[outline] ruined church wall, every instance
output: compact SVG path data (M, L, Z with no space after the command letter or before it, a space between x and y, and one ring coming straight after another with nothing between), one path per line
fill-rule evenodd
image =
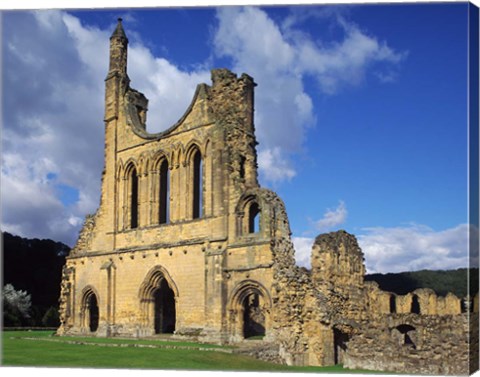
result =
M469 367L468 348L468 321L466 315L428 316L423 316L412 314L399 314L395 315L383 316L374 321L369 321L362 324L362 332L351 339L348 343L348 348L344 360L344 367L356 369L380 370L384 371L414 374L447 374L451 375L468 374ZM410 339L406 343L405 336L397 327L404 325L410 326L415 329L406 333Z
M398 295L394 293L381 290L376 282L366 282L366 295L368 303L369 311L373 316L387 314L406 314L414 312L424 315L457 315L467 310L463 300L450 292L443 296L437 295L433 290L424 288L415 290L404 295Z
M244 284L261 287L266 312L271 308L272 263L271 236L275 219L270 203L277 195L259 188L257 180L256 147L253 123L253 79L247 75L238 76L224 69L212 71L212 86L200 84L186 113L172 128L157 134L149 134L146 129L148 99L139 92L131 88L125 66L123 72L110 72L106 81L105 169L103 173L101 203L95 215L87 217L78 241L69 258L68 265L75 268L73 289L64 289L61 299L68 302L76 316L83 299L80 293L84 285L94 286L100 309L100 327L91 335L101 336L110 335L143 336L152 334L153 326L139 292L151 268L159 265L169 277L169 284L176 286L176 335L187 334L203 335L209 341L222 342L228 339L227 333L232 331L243 338L240 313L231 329L227 309L236 288ZM169 185L169 222L159 225L159 167L162 160L168 161ZM193 149L198 148L202 158L202 208L200 218L193 216ZM248 207L239 208L239 200L249 189L252 193L251 199L260 204L260 229L254 232L248 231ZM89 332L84 321L80 323L68 319L69 310L62 309L63 326L58 333ZM130 173L134 168L138 181L138 215L132 214L132 190ZM126 49L126 45L112 44L112 48ZM131 219L138 216L138 224L133 227ZM116 277L106 283L108 274ZM107 271L105 265L116 265Z
M355 368L414 373L443 374L468 373L468 327L467 314L462 314L462 300L451 293L444 297L438 296L432 289L419 289L404 295L398 295L380 290L377 283L372 282L364 283L363 254L358 246L355 237L343 231L318 236L312 250L312 275L313 291L327 302L326 309L318 305L313 307L313 314L302 317L304 334L309 341L308 351L305 352L310 364L331 365L338 362L349 368Z
M153 331L152 313L148 313L142 309L141 293L142 285L148 282L148 276L157 266L166 272L168 282L176 293L177 330L194 328L199 329L203 327L205 322L205 251L198 245L194 247L145 250L135 252L130 251L113 255L84 257L69 261L68 265L75 269L75 289L74 306L76 315L73 328L69 333L89 333L86 322L82 320L81 313L83 294L88 286L94 289L99 305L99 331L97 335L107 330L102 330L102 326L108 323L111 328L109 335L138 336L152 335ZM115 266L111 269L110 286L108 280L108 273L105 266L111 263ZM193 285L199 290L191 290ZM146 315L150 316L146 323Z

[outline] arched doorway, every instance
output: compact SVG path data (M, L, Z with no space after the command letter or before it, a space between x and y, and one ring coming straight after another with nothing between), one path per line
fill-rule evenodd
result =
M245 339L255 337L261 337L265 336L265 316L264 309L261 304L261 300L258 293L251 293L245 297L243 304L243 335Z
M139 292L141 316L140 320L141 328L139 333L143 335L164 334L174 333L176 329L177 311L178 290L175 284L166 270L162 266L157 266L150 270L140 288Z
M91 287L84 290L81 311L81 315L83 326L87 330L92 333L97 331L99 324L99 308L97 296Z
M88 306L89 318L88 316L89 326L90 332L93 332L97 331L98 327L99 319L99 311L97 299L95 294L91 294L88 300Z
M230 316L229 323L229 331L231 341L236 342L245 339L261 339L268 335L269 323L269 315L272 304L268 291L258 282L251 280L246 280L237 284L230 296L227 309Z
M175 300L174 292L168 285L165 279L162 279L159 287L153 292L154 302L154 325L156 334L165 333L173 333L175 330L176 319Z

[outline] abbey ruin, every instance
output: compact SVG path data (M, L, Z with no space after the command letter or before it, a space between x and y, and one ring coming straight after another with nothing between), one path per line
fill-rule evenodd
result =
M466 374L478 368L478 328L471 330L470 325L478 325L478 294L471 300L448 295L442 298L427 288L401 296L380 290L377 284L364 281L365 270L363 254L354 236L342 231L321 235L316 238L311 255L312 271L296 266L289 222L283 201L274 192L259 186L254 121L254 80L245 73L239 77L226 69L212 70L212 85L199 84L191 104L181 119L166 131L154 134L146 132L148 100L142 93L131 88L127 70L127 39L120 19L110 41L110 66L105 82L105 157L100 206L95 214L87 217L77 243L70 253L63 271L59 335L90 335L100 337L146 337L170 332L174 338L226 344L247 343L253 337L251 355L271 361L293 365L325 366L341 363L346 367L423 374Z

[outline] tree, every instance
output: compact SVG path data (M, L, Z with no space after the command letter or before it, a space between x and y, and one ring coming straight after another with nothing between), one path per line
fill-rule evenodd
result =
M54 307L50 307L45 314L42 319L42 324L46 327L57 327L60 325L59 316L58 310Z
M25 324L30 318L31 302L31 296L25 291L17 290L10 284L6 284L3 289L4 319L4 326L21 326Z

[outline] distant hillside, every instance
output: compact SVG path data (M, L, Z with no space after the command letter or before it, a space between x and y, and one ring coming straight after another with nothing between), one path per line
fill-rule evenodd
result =
M3 244L3 285L12 284L16 290L24 290L31 294L32 307L34 310L34 316L40 317L51 307L58 308L58 302L60 294L60 288L62 268L65 262L65 257L70 252L70 247L62 243L46 239L41 240L37 239L27 239L17 236L12 235L6 232L2 232Z
M439 295L443 296L450 292L454 293L457 297L464 298L467 294L467 275L468 269L462 267L462 269L443 271L422 270L420 271L396 273L378 274L370 274L365 277L365 281L374 281L378 283L381 289L387 291L402 295L419 288L428 288L432 289ZM478 293L478 286L479 282L478 278L479 270L476 268L471 270L471 284L472 294Z

